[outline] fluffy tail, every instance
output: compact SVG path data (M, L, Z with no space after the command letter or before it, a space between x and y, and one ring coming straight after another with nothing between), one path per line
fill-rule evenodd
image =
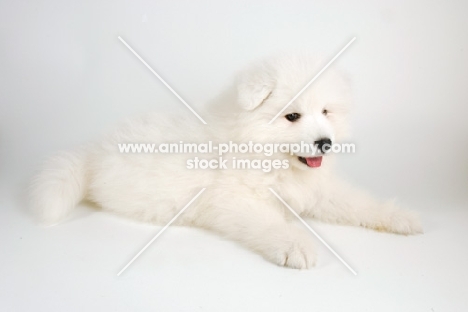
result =
M65 218L69 213L85 196L87 188L87 181L86 158L88 158L84 149L74 153L61 153L48 160L43 168L33 179L30 191L30 207L36 218L42 223L49 225L56 224Z

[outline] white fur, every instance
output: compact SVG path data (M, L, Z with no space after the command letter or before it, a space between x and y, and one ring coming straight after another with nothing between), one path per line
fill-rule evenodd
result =
M280 169L266 173L260 170L188 170L185 161L195 155L173 154L119 154L117 143L203 142L250 141L268 143L314 141L326 136L337 142L347 136L347 116L350 99L348 83L339 72L330 68L277 119L271 125L267 124L280 110L315 74L323 63L305 54L274 58L260 63L241 74L237 82L237 96L232 96L232 92L219 99L222 109L211 112L208 126L203 125L192 115L150 115L128 122L101 142L81 149L75 153L65 153L51 159L34 181L31 199L32 209L42 222L55 223L61 221L78 202L85 198L98 204L102 209L157 224L165 224L203 187L208 188L176 222L180 225L196 226L211 230L239 242L277 264L299 269L312 267L316 260L315 249L311 235L303 228L292 223L290 213L267 189L271 187L302 216L311 217L328 222L361 226L372 229L404 234L420 233L422 229L417 218L410 213L400 210L391 203L381 203L363 192L353 188L337 178L332 172L333 156L325 156L321 168L310 168L299 161L296 155L281 154L271 157L289 160L291 165L288 170ZM301 113L302 117L295 123L288 122L283 116L293 112ZM328 117L321 114L325 107L329 112Z

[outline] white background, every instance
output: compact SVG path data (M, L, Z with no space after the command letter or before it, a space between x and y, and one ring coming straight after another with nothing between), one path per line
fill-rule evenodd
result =
M0 7L0 246L0 309L4 311L80 311L84 310L121 311L258 311L262 310L379 311L466 311L468 300L462 289L468 279L467 227L468 145L468 29L466 1L246 1L12 1L0 0ZM230 84L234 74L255 59L282 51L305 49L333 56L354 36L358 38L336 63L348 72L354 84L355 104L352 125L358 152L354 155L341 156L341 170L352 180L382 197L397 197L402 205L421 213L425 235L406 237L310 222L351 264L360 274L355 278L322 247L317 267L309 271L296 271L277 267L233 243L195 229L171 228L119 279L114 274L158 231L157 227L133 222L81 207L71 221L46 229L36 226L25 211L24 194L27 180L46 156L96 138L122 118L149 111L167 112L187 109L116 39L119 35L126 39L193 107L200 108Z

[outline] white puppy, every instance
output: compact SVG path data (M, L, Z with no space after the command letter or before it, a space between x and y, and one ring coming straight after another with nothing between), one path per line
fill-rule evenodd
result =
M332 170L333 156L312 155L305 153L276 153L272 156L248 154L242 157L249 159L279 159L288 163L287 169L274 169L268 172L256 169L246 170L227 169L217 170L187 169L187 161L195 155L151 153L133 154L119 152L118 143L177 143L181 141L193 143L220 142L298 143L302 141L312 143L319 149L327 150L325 143L340 142L347 134L346 122L350 97L347 81L331 67L270 125L270 120L280 111L323 65L305 54L270 59L244 72L238 79L236 96L226 96L222 101L223 109L211 115L208 126L202 124L191 114L182 116L152 115L128 122L98 144L94 144L72 153L64 153L52 158L34 180L31 196L32 209L41 220L49 224L59 222L84 198L97 203L102 209L157 224L165 224L203 188L207 189L181 216L175 223L205 228L237 241L257 252L267 259L279 265L300 269L312 267L317 259L312 237L306 229L291 222L292 215L268 189L273 188L302 217L311 217L328 222L361 226L372 229L404 234L414 234L422 231L419 221L413 214L400 210L391 203L381 203L361 191L354 189L335 177ZM216 153L198 157L217 159ZM235 155L224 155L230 162Z

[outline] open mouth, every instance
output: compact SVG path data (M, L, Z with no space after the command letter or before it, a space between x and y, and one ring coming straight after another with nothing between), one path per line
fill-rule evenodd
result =
M298 157L299 161L303 163L309 167L316 168L321 166L322 160L322 156L314 157L300 157L300 156Z

